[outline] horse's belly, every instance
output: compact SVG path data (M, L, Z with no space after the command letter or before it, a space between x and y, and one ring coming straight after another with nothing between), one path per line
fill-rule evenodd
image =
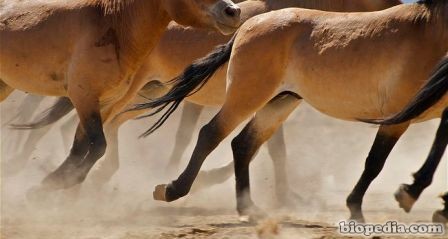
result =
M347 79L329 78L325 77L325 73L314 76L305 75L295 70L288 73L281 91L293 91L302 97L306 102L319 111L329 116L340 119L355 121L358 119L378 118L383 116L381 109L380 98L377 91L368 80L361 80L356 78L352 79Z

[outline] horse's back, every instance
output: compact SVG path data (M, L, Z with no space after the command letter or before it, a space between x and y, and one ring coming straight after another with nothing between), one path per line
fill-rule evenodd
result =
M349 120L356 120L356 118L379 118L398 111L409 101L432 71L430 64L418 64L410 59L421 59L422 57L435 64L441 56L435 54L429 55L424 52L431 52L431 42L421 45L422 40L432 40L425 39L420 28L415 26L415 21L409 13L413 6L402 6L372 13L336 13L302 9L286 9L259 15L242 25L235 43L230 69L236 74L252 72L249 65L244 69L238 66L249 62L253 65L262 65L264 61L285 61L287 65L279 64L282 69L279 91L294 91L316 108L333 117ZM393 104L388 100L394 96Z

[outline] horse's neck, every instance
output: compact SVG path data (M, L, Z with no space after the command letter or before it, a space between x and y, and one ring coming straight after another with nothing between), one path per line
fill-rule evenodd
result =
M120 62L120 65L129 68L134 71L138 68L160 39L170 20L169 16L162 8L160 2L164 0L133 0L133 1L124 6L120 11L110 15L111 24L117 36L119 43L118 49Z

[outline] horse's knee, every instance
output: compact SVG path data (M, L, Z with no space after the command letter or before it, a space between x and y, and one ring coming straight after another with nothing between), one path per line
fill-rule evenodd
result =
M212 121L201 128L199 132L198 140L198 144L202 145L203 146L205 150L212 150L224 139L226 135L222 130L219 123L216 122L216 120L212 120Z
M105 138L103 134L100 134L102 135L96 136L90 141L89 154L96 159L96 160L100 158L106 153L107 143Z

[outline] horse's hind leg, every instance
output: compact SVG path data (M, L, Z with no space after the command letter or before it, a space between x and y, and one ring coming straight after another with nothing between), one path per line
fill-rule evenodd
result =
M447 192L441 196L441 197L444 202L444 209L436 211L433 215L433 222L438 223L444 223L444 224L448 223L448 192Z
M180 124L177 131L175 144L167 167L167 171L171 171L178 168L180 163L180 160L188 145L191 141L197 122L202 111L204 107L189 102L185 102L184 105L182 115L180 120Z
M365 163L365 168L358 182L348 197L346 202L351 214L350 220L355 220L359 222L364 222L365 220L362 211L362 201L366 191L371 183L380 173L385 163L388 156L401 136L407 129L409 124L405 124L392 126L380 126L373 144Z
M256 113L255 117L248 123L239 135L232 140L232 147L234 159L236 183L237 210L241 216L257 216L257 210L252 201L250 195L250 189L249 166L250 162L262 144L268 140L277 130L291 113L300 103L300 99L295 95L294 95L288 93L277 96L264 107ZM284 173L284 168L281 172L275 172L278 173Z
M3 102L14 90L14 89L10 87L5 83L1 80L0 81L0 102Z
M286 164L287 158L286 146L285 142L283 125L279 127L279 128L267 142L268 151L273 163L275 178L275 190L277 202L278 207L290 206L294 206L298 201L302 201L304 199L292 191L289 184L286 170L287 166Z
M432 182L434 174L439 164L447 146L448 140L448 107L443 112L440 124L437 131L436 136L430 152L423 166L413 175L414 179L414 183L411 185L403 184L399 189L395 195L396 199L399 203L401 208L403 208L407 213L411 210L413 205L419 197L425 188L427 188Z

